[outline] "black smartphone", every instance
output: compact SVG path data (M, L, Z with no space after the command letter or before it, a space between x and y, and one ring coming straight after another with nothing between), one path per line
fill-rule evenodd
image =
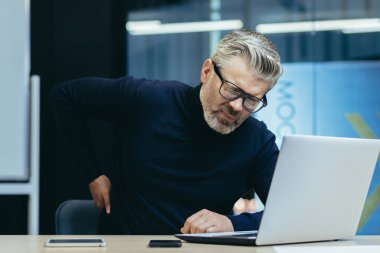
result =
M182 244L181 240L151 240L148 246L151 247L181 247L182 245Z

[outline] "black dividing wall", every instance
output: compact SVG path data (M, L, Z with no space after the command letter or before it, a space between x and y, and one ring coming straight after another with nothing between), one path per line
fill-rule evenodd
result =
M55 123L48 97L49 92L53 86L63 81L88 76L117 77L125 75L126 44L125 37L125 24L126 10L124 1L106 0L31 0L31 58L32 74L41 75L41 132L40 139L41 143L40 162L40 234L54 234L54 213L59 203L67 199L90 198L87 182L79 167L74 160ZM112 124L96 121L90 121L89 125L92 135L97 137L95 142L96 152L103 152L102 159L99 163L105 166L112 158L113 135L114 131Z
M185 0L43 0L31 0L31 74L41 75L41 132L40 139L41 143L40 162L40 234L51 234L55 233L54 220L54 214L58 205L65 200L91 198L85 178L64 141L54 120L52 110L48 100L48 95L53 86L67 80L89 76L116 78L126 74L127 45L125 25L128 11L136 9L158 7L164 5L176 4ZM95 149L95 153L99 154L99 163L106 171L108 164L112 164L115 130L112 124L91 119L88 124ZM24 231L25 227L20 227L19 231Z

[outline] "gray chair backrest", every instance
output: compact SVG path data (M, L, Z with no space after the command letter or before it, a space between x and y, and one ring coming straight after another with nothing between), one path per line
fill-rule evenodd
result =
M94 205L93 200L67 200L60 204L56 211L55 215L56 235L93 235L97 233L97 225L100 214L100 212Z

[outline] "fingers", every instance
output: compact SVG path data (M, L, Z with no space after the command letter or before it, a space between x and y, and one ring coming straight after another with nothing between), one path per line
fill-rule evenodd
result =
M95 207L100 209L104 207L104 203L103 198L100 194L99 196L98 190L94 186L90 186L90 190Z
M215 223L211 220L202 219L199 223L195 223L191 228L191 233L205 233L213 227L215 227Z
M208 229L215 226L215 220L213 216L213 213L209 211L210 212L206 213L202 216L192 222L190 230L190 233L205 233L207 229Z
M194 214L188 218L187 219L182 229L181 230L182 233L192 233L191 231L194 221L200 222L199 221L198 219L205 215L210 211L206 209L204 209ZM194 231L194 228L193 229Z
M89 186L92 197L93 198L95 207L101 209L105 207L106 209L106 213L109 214L111 210L110 207L110 193L111 183L109 179L104 175L102 175L97 178L90 183Z
M104 192L103 194L104 204L106 209L106 213L109 214L110 214L111 210L110 203L110 199L109 192Z
M198 212L188 218L180 232L185 233L199 233L220 232L230 232L234 231L232 223L229 218L223 215L204 209L204 210Z
M103 203L102 199L94 199L94 203L96 208L101 209L104 207L104 201Z

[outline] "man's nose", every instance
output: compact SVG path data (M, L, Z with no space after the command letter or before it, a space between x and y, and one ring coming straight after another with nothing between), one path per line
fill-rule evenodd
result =
M229 102L229 104L234 110L235 111L239 112L243 110L243 98L241 97L238 98Z

